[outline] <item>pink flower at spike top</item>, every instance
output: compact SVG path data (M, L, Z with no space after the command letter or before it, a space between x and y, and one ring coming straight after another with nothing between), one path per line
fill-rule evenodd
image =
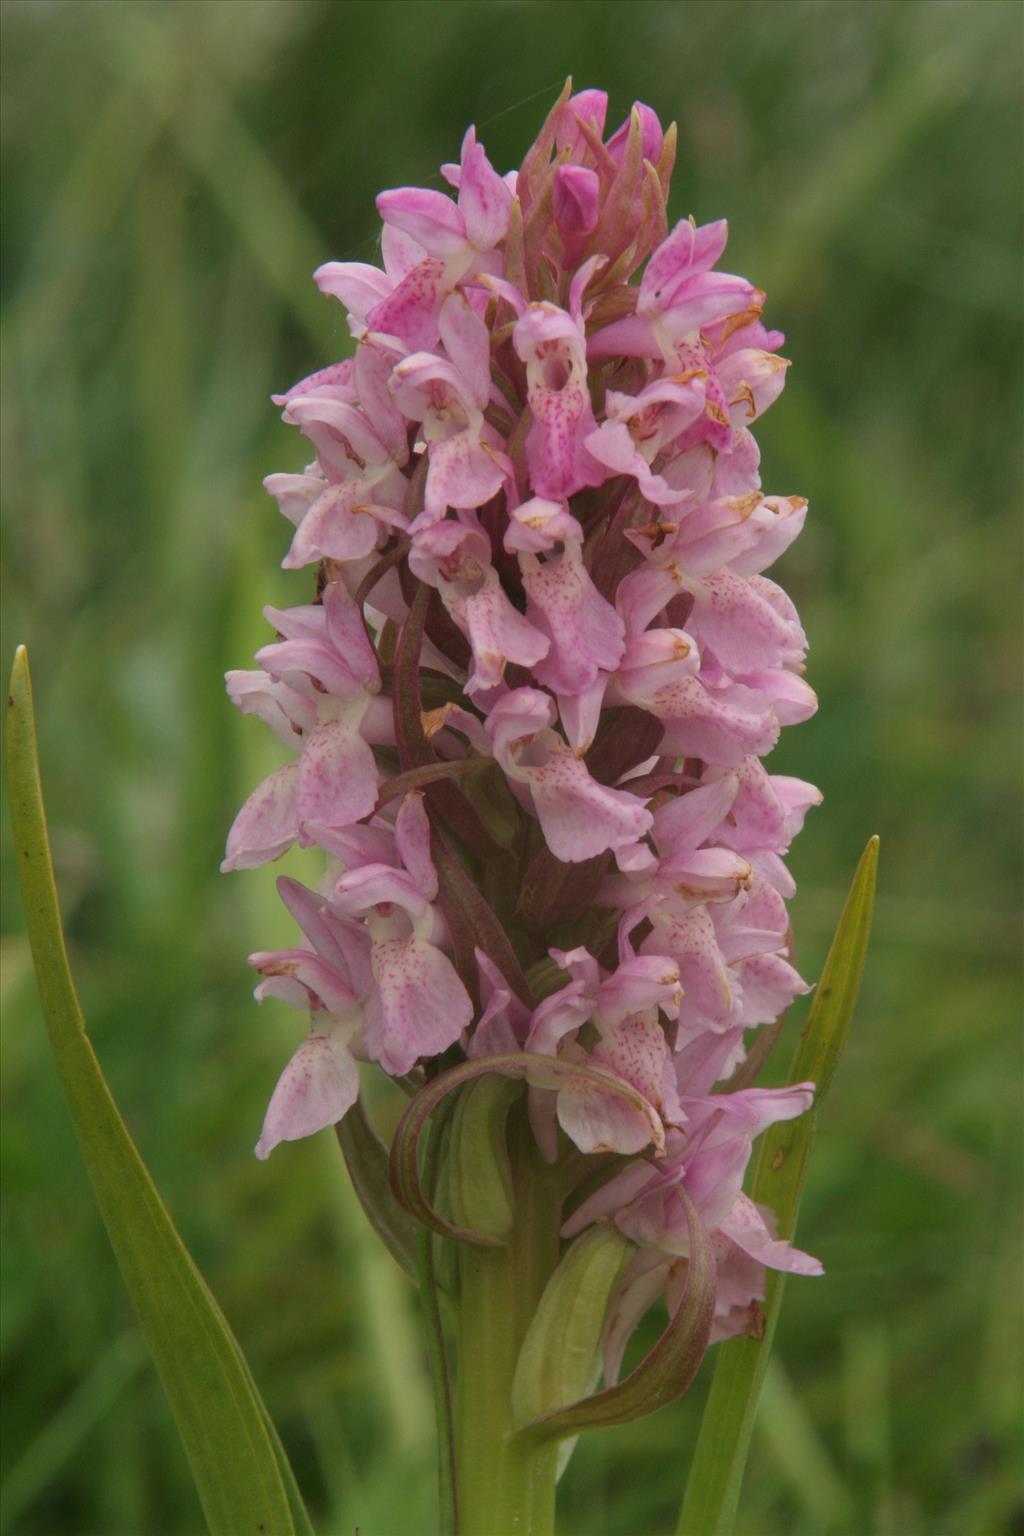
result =
M683 1189L712 1235L719 1269L715 1337L754 1327L766 1266L820 1274L820 1264L773 1236L772 1219L740 1190L755 1135L808 1109L814 1086L716 1091L745 1060L745 1033L774 1022L805 985L789 961L787 849L820 792L762 767L783 726L808 719L817 703L802 674L806 640L790 598L764 573L802 529L805 501L763 494L752 424L783 388L782 336L761 324L763 294L743 278L719 271L727 225L666 222L675 137L644 104L605 139L606 94L590 90L559 99L517 173L497 174L471 127L443 191L403 188L380 194L382 266L329 262L314 277L347 311L355 355L304 380L278 400L312 455L303 472L270 476L266 486L295 530L285 567L318 566L316 601L266 616L276 635L257 655L259 671L228 674L231 699L272 726L291 757L250 796L229 833L225 869L256 867L297 844L323 849L327 871L315 892L284 878L279 891L302 934L296 949L252 955L258 990L309 1012L312 1028L285 1069L268 1107L257 1154L337 1122L358 1097L358 1059L413 1082L460 1059L514 1051L584 1063L632 1087L632 1100L595 1088L593 1078L530 1087L530 1116L542 1152L554 1158L561 1130L583 1153L619 1152L621 1169L570 1217L565 1234L611 1219L637 1244L606 1339L606 1377L613 1380L630 1329L658 1295L679 1290L689 1240Z

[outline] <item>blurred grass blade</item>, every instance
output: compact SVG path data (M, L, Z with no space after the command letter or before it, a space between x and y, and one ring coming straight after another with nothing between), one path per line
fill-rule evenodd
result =
M0 1531L14 1530L19 1526L22 1514L50 1487L58 1482L62 1468L76 1455L85 1440L110 1413L119 1396L133 1380L146 1358L145 1346L137 1330L133 1328L114 1340L5 1475L0 1512Z
M871 925L879 839L871 838L860 860L790 1069L790 1082L813 1080L817 1086L813 1109L801 1119L771 1126L762 1138L751 1198L772 1208L777 1215L780 1238L793 1238L818 1113L844 1044L860 984ZM759 1339L738 1338L719 1345L717 1363L689 1475L677 1536L728 1536L732 1532L754 1420L780 1308L784 1275L771 1269L767 1273L763 1336Z
M280 1444L233 1335L176 1230L116 1108L87 1035L67 963L50 858L38 768L27 653L22 646L15 658L7 705L6 747L13 830L27 924L43 1012L57 1069L89 1176L122 1274L174 1414L210 1530L217 1536L294 1536L311 1530Z

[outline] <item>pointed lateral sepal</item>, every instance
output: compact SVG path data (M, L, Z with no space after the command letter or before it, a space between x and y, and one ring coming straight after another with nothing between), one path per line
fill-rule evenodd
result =
M681 1396L692 1383L707 1347L714 1313L716 1266L710 1238L696 1209L683 1188L676 1191L684 1201L688 1227L689 1255L685 1288L668 1326L642 1361L619 1383L524 1424L518 1433L541 1440L562 1439L590 1428L605 1427L641 1418Z
M361 1100L357 1100L335 1127L336 1136L354 1189L367 1219L385 1246L413 1284L418 1284L417 1255L418 1226L395 1199L388 1181L388 1150L371 1125L364 1111Z
M116 1107L86 1031L67 960L52 869L39 775L27 653L18 648L7 703L6 746L12 826L27 925L42 1010L57 1071L93 1190L127 1289L177 1423L210 1531L216 1536L263 1531L281 1536L312 1536L312 1529L284 1452L238 1344L177 1231Z
M392 1139L389 1164L390 1186L397 1200L419 1222L446 1237L486 1247L504 1246L502 1239L449 1222L432 1206L422 1186L419 1165L419 1144L425 1125L447 1097L471 1081L492 1074L527 1082L532 1086L555 1090L571 1085L594 1088L619 1100L647 1121L656 1151L663 1151L664 1133L659 1116L651 1104L631 1085L599 1068L532 1053L507 1053L462 1063L435 1078L417 1093L405 1110Z
M573 1241L548 1281L521 1348L512 1385L513 1415L517 1428L575 1404L594 1387L600 1370L600 1349L609 1303L627 1261L636 1248L615 1226L605 1225L590 1228Z
M773 1125L763 1134L751 1196L756 1203L770 1205L777 1217L779 1238L792 1241L819 1111L844 1045L862 977L872 918L879 840L871 838L859 862L789 1073L790 1084L811 1079L817 1086L812 1111L794 1121ZM784 1273L768 1269L763 1307L764 1327L762 1337L731 1339L718 1346L716 1367L687 1483L677 1536L731 1536L757 1407L781 1305Z

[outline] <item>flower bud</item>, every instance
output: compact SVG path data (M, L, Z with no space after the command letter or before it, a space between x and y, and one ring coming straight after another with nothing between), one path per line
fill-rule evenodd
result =
M582 166L566 165L558 167L553 178L552 195L555 223L567 247L574 246L594 229L598 219L600 184L597 173Z

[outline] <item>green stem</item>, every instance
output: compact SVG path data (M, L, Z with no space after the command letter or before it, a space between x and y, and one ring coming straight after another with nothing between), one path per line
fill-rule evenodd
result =
M439 1307L437 1277L435 1269L432 1232L423 1227L417 1237L417 1267L418 1293L432 1386L437 1434L439 1536L458 1536L459 1518L451 1392L443 1326ZM425 1159L424 1178L432 1197L435 1192L441 1145L448 1116L443 1113L432 1126Z
M533 1145L522 1100L509 1115L509 1139L515 1221L507 1248L491 1249L460 1245L460 1290L457 1337L459 1369L456 1396L456 1424L460 1536L553 1536L558 1445L532 1445L513 1435L511 1387L520 1348L546 1283L559 1260L559 1215L561 1202L557 1176L543 1162Z

